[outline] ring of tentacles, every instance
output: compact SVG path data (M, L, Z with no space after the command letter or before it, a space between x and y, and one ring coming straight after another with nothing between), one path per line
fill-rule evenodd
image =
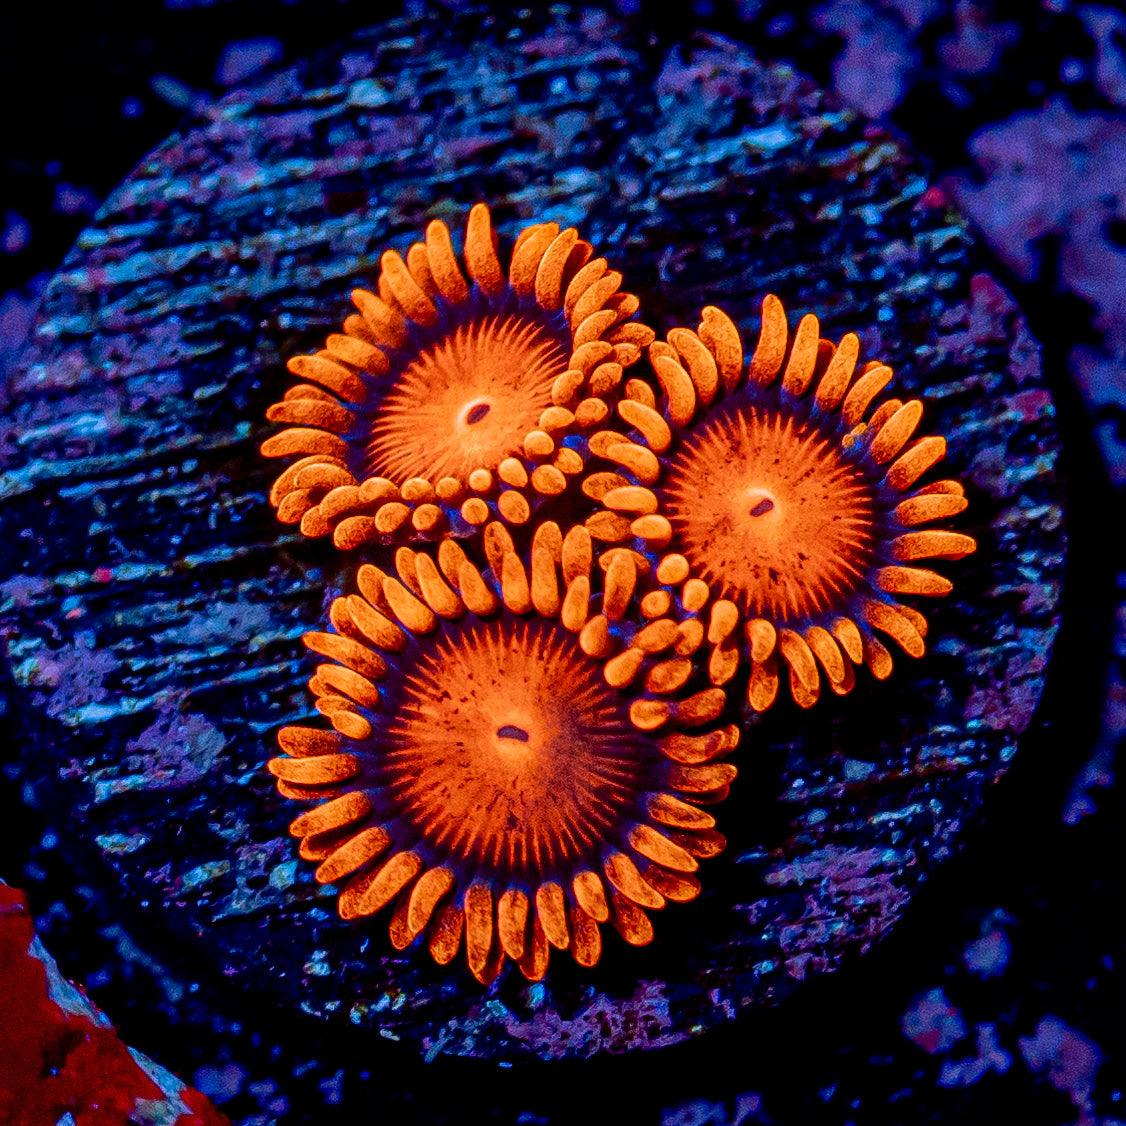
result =
M850 332L836 345L821 338L817 317L804 315L791 338L783 305L772 294L764 300L759 339L746 365L741 337L731 319L716 307L705 308L697 331L677 327L648 349L657 389L635 380L616 408L624 434L607 428L591 437L591 451L615 463L612 471L590 473L582 486L604 506L589 522L605 542L682 554L690 574L713 594L714 633L727 639L713 656L719 684L736 675L742 653L750 660L746 700L756 712L772 706L786 668L793 699L805 708L818 701L823 679L837 695L853 689L856 666L864 665L880 680L890 675L893 662L885 638L914 658L923 655L928 620L899 596L945 596L953 586L929 561L959 559L976 549L973 538L941 525L968 506L960 482L929 476L947 449L942 436L915 437L924 410L921 400L879 399L893 372L880 361L858 365L859 342Z
M358 592L337 598L329 611L333 631L308 633L305 644L324 659L309 684L331 729L291 725L278 736L284 754L268 763L284 796L317 802L291 824L303 857L318 862L316 880L340 884L339 912L349 920L388 910L391 942L399 950L423 940L437 963L449 963L463 946L469 970L483 983L493 981L508 958L531 980L543 978L551 949L569 950L577 963L590 967L601 957L601 923L610 923L628 944L646 944L654 934L648 912L696 896L698 863L724 846L705 804L725 796L736 769L721 760L738 742L738 728L719 724L726 695L708 680L707 601L698 587L685 603L657 574L683 580L677 560L654 569L632 549L614 549L597 556L588 530L544 521L523 551L500 521L488 524L478 544L445 539L438 547L398 548L393 576L367 563L355 573Z
M310 536L331 535L338 548L468 535L491 519L526 525L535 510L561 496L585 465L585 435L604 421L626 382L624 375L655 335L633 319L639 299L621 290L622 278L574 229L543 222L527 226L516 238L507 270L503 268L487 205L471 208L460 260L445 222L434 220L404 258L393 249L383 253L376 293L359 288L351 294L357 309L318 353L292 357L287 366L301 380L267 411L269 419L287 426L262 444L267 457L296 458L276 478L270 496L280 519Z

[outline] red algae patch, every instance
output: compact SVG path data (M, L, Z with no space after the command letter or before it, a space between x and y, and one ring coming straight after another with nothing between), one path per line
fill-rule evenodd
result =
M130 1121L164 1121L173 1126L226 1126L228 1119L217 1112L199 1092L187 1087L143 1056L132 1053L100 1013L68 984L63 992L57 967L35 939L33 924L24 894L0 881L0 975L7 993L0 1017L0 1122L33 1125L67 1120L105 1126Z

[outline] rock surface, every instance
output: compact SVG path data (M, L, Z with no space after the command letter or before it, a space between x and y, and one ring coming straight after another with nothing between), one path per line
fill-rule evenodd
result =
M1004 771L1037 704L1056 627L1063 550L1054 413L1033 342L1005 292L982 270L967 230L894 139L838 109L812 84L723 40L702 37L666 53L603 16L554 13L504 24L468 13L381 28L213 107L206 121L161 147L114 193L50 286L31 345L6 387L0 469L0 618L26 733L20 771L81 866L150 950L186 958L222 1009L232 984L341 1028L411 1041L425 1055L574 1057L672 1043L789 995L798 984L864 951L902 916L919 884L981 814L984 792ZM763 292L776 291L792 311L816 311L830 336L860 330L864 356L890 360L898 389L923 395L932 428L949 436L951 469L967 478L979 555L957 568L957 595L932 613L931 654L811 716L779 707L746 739L741 780L719 816L732 845L711 868L700 903L659 920L657 944L643 952L612 948L595 973L553 972L545 988L506 978L485 998L470 980L409 954L391 957L379 930L343 924L284 833L292 812L263 771L275 727L307 712L299 634L319 619L345 573L324 546L303 544L275 525L264 495L271 473L254 452L286 359L340 322L352 284L370 280L381 249L405 246L433 215L457 220L476 198L489 199L507 232L535 216L575 224L620 266L659 331L719 302L751 333Z

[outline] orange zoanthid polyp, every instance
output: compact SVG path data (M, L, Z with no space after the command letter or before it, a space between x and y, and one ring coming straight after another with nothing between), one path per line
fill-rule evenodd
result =
M588 530L540 524L527 550L518 550L501 521L485 526L479 561L450 538L434 549L398 548L394 576L366 563L356 573L357 592L337 599L329 610L333 631L306 634L306 645L324 659L309 684L331 729L291 725L278 733L282 754L268 764L284 796L318 802L292 823L302 856L318 863L317 880L340 885L339 914L353 920L387 909L392 946L426 945L436 962L447 964L463 949L471 974L487 985L511 959L531 981L543 978L551 949L569 951L579 965L592 966L602 954L601 924L609 923L628 944L645 945L654 935L648 912L698 895L698 864L724 846L711 813L701 806L724 797L736 771L724 758L738 741L738 728L719 723L726 696L706 675L705 604L671 614L637 553L619 548L597 557Z
M816 614L821 607L848 597L874 557L876 506L864 475L837 451L833 442L815 426L776 412L749 407L721 412L685 442L670 463L665 486L666 512L702 579L736 601L748 616L796 620Z
M551 387L568 358L558 337L536 322L513 315L484 317L462 325L420 353L403 370L395 386L386 395L371 425L366 459L371 472L401 484L412 477L465 479L480 466L498 465L503 458L521 451L524 436L537 427L540 414L552 404Z
M614 689L605 683L600 665L581 650L572 635L554 621L477 622L446 632L407 674L394 718L389 723L381 776L399 798L404 819L429 841L472 866L501 867L532 880L547 877L597 851L625 809L634 808L651 781L645 735L634 728Z
M403 258L393 249L383 253L376 291L357 289L352 295L356 310L318 353L291 357L288 369L301 380L267 411L268 418L287 427L262 443L264 456L292 459L273 484L270 498L283 522L297 524L309 536L330 535L341 550L369 543L413 542L468 534L490 520L526 525L536 505L563 494L585 464L585 435L602 422L621 393L624 373L653 339L653 332L633 319L639 299L621 290L622 278L576 231L553 222L532 224L519 233L504 268L487 206L478 203L469 212L462 255L456 254L447 224L435 219Z
M946 453L943 437L915 435L923 414L922 401L880 397L893 372L880 361L858 365L859 339L850 332L837 345L821 338L817 317L805 315L791 337L782 302L772 295L764 300L760 336L748 360L735 324L718 308L706 307L696 331L677 327L648 350L656 381L632 380L617 407L619 428L594 435L590 449L616 465L611 472L588 474L583 487L604 506L589 522L604 530L606 541L682 557L684 581L700 583L728 627L736 616L742 625L744 657L751 663L746 698L754 711L772 706L785 670L795 702L806 708L817 702L823 681L838 695L853 689L855 667L864 665L881 680L893 669L887 638L912 657L924 655L927 619L900 596L942 597L953 588L950 580L929 567L929 561L959 559L976 549L973 538L943 526L968 506L960 482L934 479L930 472ZM726 678L736 675L737 659L722 668Z

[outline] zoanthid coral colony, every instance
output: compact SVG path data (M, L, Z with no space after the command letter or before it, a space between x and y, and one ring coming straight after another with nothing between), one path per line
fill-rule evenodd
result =
M893 373L882 361L860 362L857 335L826 341L811 314L791 333L779 298L765 298L759 335L748 358L735 323L717 307L704 308L697 330L676 327L661 341L635 317L639 302L574 229L540 222L522 230L503 269L487 207L472 208L460 258L440 220L406 254L384 253L376 292L354 291L357 310L317 355L295 357L288 366L301 379L268 414L289 427L264 442L266 456L293 458L270 494L281 520L363 554L348 592L331 603L329 631L307 633L306 645L323 658L309 684L327 726L285 726L270 766L282 795L315 803L291 825L320 882L340 885L339 914L356 920L386 909L394 948L424 940L436 962L448 964L463 947L469 971L487 985L511 959L531 981L543 978L553 948L589 968L599 961L606 922L634 946L653 939L652 911L699 894L698 864L724 847L708 805L725 798L736 771L726 759L741 739L727 696L742 670L743 697L754 712L774 704L784 673L797 704L812 707L823 686L847 695L860 665L882 680L893 668L888 639L910 656L923 655L928 620L903 596L941 597L953 586L929 561L957 559L976 549L972 538L945 525L967 507L962 485L931 473L947 449L941 436L917 436L923 403L882 396Z

